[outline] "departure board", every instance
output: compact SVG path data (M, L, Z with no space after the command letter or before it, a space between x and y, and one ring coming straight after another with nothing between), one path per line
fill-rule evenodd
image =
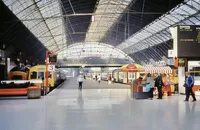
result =
M178 57L200 57L200 26L194 25L185 25L181 26L178 26Z

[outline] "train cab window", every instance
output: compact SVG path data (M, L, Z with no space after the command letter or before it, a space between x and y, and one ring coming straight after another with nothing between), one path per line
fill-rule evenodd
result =
M22 76L20 75L13 75L12 78L12 80L22 80Z
M33 71L32 73L31 71L31 75L30 79L37 79L37 72Z
M44 72L38 72L38 79L40 79L44 78Z

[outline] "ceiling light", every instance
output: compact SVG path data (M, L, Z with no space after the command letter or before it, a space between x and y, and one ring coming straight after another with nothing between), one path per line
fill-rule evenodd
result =
M95 16L92 16L92 22L96 21L95 20Z

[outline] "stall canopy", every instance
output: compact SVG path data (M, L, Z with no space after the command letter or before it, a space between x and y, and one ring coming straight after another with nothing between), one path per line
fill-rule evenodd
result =
M172 73L172 69L168 66L156 67L158 66L152 66L150 67L145 67L145 73L154 73L167 74L171 74Z
M127 64L125 65L124 65L119 69L123 72L144 72L145 71L144 67L138 64Z

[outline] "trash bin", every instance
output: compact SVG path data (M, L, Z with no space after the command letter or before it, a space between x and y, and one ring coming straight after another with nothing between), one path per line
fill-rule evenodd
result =
M31 86L27 88L27 96L29 99L40 98L41 96L41 88L38 86Z

